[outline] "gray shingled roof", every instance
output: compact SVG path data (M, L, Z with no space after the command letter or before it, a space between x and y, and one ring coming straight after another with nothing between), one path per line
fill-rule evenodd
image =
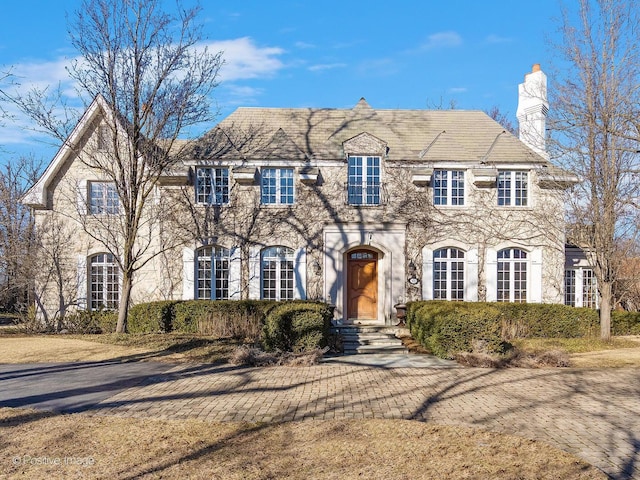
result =
M192 154L194 160L204 159L255 160L278 158L284 160L327 160L344 159L343 142L364 132L379 138L388 145L388 160L433 162L448 161L549 164L546 160L537 154L482 111L448 110L375 110L362 99L351 109L239 108L195 143Z

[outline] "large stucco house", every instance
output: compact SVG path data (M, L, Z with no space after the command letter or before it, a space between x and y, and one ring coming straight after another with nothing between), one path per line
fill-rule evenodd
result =
M334 304L336 320L363 319L392 323L397 303L417 299L562 303L583 296L574 279L573 291L567 291L567 269L582 272L583 262L565 256L564 190L577 179L550 164L545 149L546 77L536 64L520 86L518 111L519 139L481 111L445 110L377 110L362 99L348 109L240 108L200 138L185 143L175 167L161 178L149 206L162 214L141 232L148 238L148 261L135 278L132 303L164 299L321 299ZM50 317L62 308L114 308L119 301L120 277L114 255L86 229L108 228L108 219L119 216L119 198L108 181L76 157L77 147L86 155L100 155L105 146L102 123L107 103L97 97L69 139L76 149L62 148L23 201L34 208L37 225L46 241L64 241L64 250L59 261L65 281L55 280L50 273L39 279L39 308Z

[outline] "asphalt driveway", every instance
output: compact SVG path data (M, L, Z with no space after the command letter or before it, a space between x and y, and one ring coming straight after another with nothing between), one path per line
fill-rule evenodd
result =
M68 413L85 411L105 400L154 376L170 370L176 365L154 362L126 362L105 361L99 362L28 364L0 364L0 407L10 407L33 408Z

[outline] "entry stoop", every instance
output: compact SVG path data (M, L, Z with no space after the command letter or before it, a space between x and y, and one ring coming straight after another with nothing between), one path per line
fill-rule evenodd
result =
M344 354L405 354L409 352L400 339L395 336L396 329L392 326L380 325L352 324L341 324L332 327L331 333L341 336L342 349Z

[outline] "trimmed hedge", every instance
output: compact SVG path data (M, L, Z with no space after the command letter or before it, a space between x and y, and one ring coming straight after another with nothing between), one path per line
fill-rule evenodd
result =
M612 314L612 320L611 325L612 335L640 335L640 312L613 311Z
M491 353L503 353L508 346L507 341L514 338L541 337L558 337L571 338L589 336L597 336L599 332L599 319L597 310L553 304L531 304L433 301L420 301L407 303L407 324L413 337L425 347L436 355L445 358L452 358L457 352L472 352L475 342L479 342ZM640 313L622 312L612 312L612 335L640 334Z
M65 315L62 328L70 333L90 334L105 333L113 333L116 329L118 315L118 311L96 311L80 310L75 312Z
M474 343L479 342L488 352L503 353L509 347L503 340L501 334L501 324L495 320L501 315L499 309L492 305L484 304L470 303L458 302L412 302L408 305L407 316L407 324L414 339L435 355L442 358L452 358L457 352L472 352Z
M312 302L286 302L276 306L267 314L263 331L263 343L266 350L271 351L275 350L299 352L325 347L328 343L330 324L333 317L333 308L327 304Z
M503 328L503 335L506 339L536 337L553 338L557 337L570 338L575 338L599 334L599 322L598 311L587 308L579 308L557 304L496 303L495 305L500 309Z
M127 326L129 333L162 333L171 332L175 307L180 301L170 301L158 301L139 304L132 307L129 311L128 324Z
M268 312L277 302L264 300L242 300L238 301L228 300L213 301L209 300L190 300L177 303L174 307L174 315L172 325L172 330L181 333L203 333L210 334L213 323L222 319L227 322L244 322L249 318L259 319L261 323Z

